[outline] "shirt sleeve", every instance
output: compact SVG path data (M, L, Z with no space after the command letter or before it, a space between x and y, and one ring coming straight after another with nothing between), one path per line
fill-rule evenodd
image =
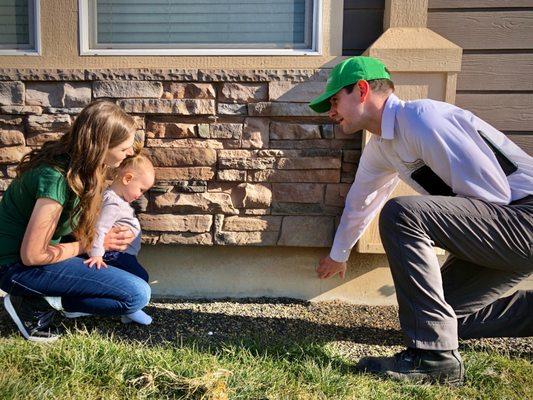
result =
M345 206L334 240L330 255L333 260L340 262L344 262L348 260L351 250L396 186L399 180L397 172L385 162L377 145L376 138L372 137L365 147L356 174L355 179L347 195Z
M68 198L69 192L68 184L64 175L54 168L46 166L47 167L40 168L34 172L35 176L36 184L35 199L44 198L48 198L53 200L64 206Z
M88 254L92 257L97 256L103 256L105 252L104 245L104 240L107 233L113 226L120 211L120 206L117 204L107 200L104 200L99 218L98 219L96 226L95 238L91 249Z
M453 192L460 196L477 198L496 204L508 204L511 200L511 187L494 154L485 144L477 132L470 113L465 112L449 115L427 111L421 113L419 118L413 119L410 125L411 129L407 139L416 150L422 160L445 182L452 188Z

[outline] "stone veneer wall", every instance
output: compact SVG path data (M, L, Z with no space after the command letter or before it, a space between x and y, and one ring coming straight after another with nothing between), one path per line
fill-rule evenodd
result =
M360 154L361 135L344 136L328 121L327 116L314 114L305 103L323 90L328 70L254 70L250 71L158 70L34 70L0 69L0 196L14 177L14 166L28 150L48 140L57 138L69 129L80 110L92 100L110 99L134 116L138 124L139 133L156 167L156 185L136 204L144 233L143 242L153 244L285 246L330 246Z

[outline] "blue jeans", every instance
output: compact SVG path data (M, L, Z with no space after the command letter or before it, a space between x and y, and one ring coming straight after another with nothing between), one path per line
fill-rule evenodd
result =
M81 312L104 316L110 316L128 314L140 310L148 304L151 293L150 285L142 279L128 272L112 266L100 269L90 268L83 264L84 258L75 257L53 264L31 267L18 263L0 266L0 288L10 294L22 296L61 296L64 310L70 312Z
M115 251L108 251L104 254L103 258L106 264L119 268L132 274L137 276L147 282L149 281L149 277L148 273L141 264L140 264L135 256L127 253Z

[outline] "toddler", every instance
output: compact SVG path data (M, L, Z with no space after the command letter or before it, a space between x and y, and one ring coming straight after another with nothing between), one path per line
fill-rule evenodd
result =
M103 194L103 202L101 212L97 223L95 239L88 258L85 262L89 267L96 266L97 269L107 267L107 263L133 274L148 282L148 273L139 263L136 257L140 249L141 243L141 231L140 224L130 203L136 200L145 192L153 186L155 177L154 168L150 160L144 155L140 153L124 160L117 169L113 182ZM135 238L125 251L104 251L104 236L115 225L127 226L134 233ZM150 324L152 320L144 311L140 310L131 314L123 315L121 319L123 323L135 322L146 325Z

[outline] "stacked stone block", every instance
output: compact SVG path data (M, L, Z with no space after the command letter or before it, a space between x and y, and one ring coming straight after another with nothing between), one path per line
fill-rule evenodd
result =
M328 70L252 70L248 71L170 70L0 70L0 196L15 176L15 165L27 152L49 140L55 140L68 131L80 110L95 99L111 100L136 118L139 140L143 141L156 169L156 184L136 205L144 233L143 242L153 244L288 246L329 246L360 157L361 135L343 135L325 115L316 115L306 104L323 90Z

